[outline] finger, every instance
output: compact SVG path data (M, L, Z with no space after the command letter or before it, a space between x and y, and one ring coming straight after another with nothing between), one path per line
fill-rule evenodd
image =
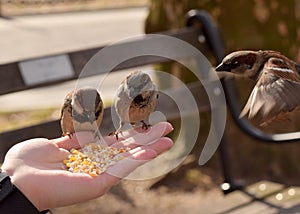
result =
M154 142L152 144L140 146L132 149L126 152L121 153L120 156L127 157L128 157L134 154L143 150L149 149L154 151L158 154L160 154L168 150L169 149L173 146L173 142L170 138L164 137L159 139L158 139Z
M173 130L173 128L171 124L167 122L160 122L156 124L152 126L151 126L146 130L142 128L142 126L137 127L133 129L123 132L118 135L118 141L115 136L107 136L103 138L107 145L111 145L116 143L121 142L129 138L138 134L147 135L154 132L160 137L165 135L169 133Z
M161 122L151 127L149 127L148 130L144 130L143 132L139 132L133 131L126 135L124 136L127 138L116 142L112 144L111 145L118 148L121 147L125 147L134 148L141 145L147 145L151 143L161 137L166 135L171 132L173 128L171 124L167 122Z
M157 156L157 154L154 150L148 149L144 149L140 151L139 151L124 159L120 161L116 164L109 168L106 172L108 174L114 176L118 178L123 178L130 174L133 171L138 167L142 165L151 160Z
M78 132L68 136L66 136L50 140L54 143L59 147L64 149L69 150L73 148L80 148L84 146L84 145L88 143L95 142L95 134L92 132Z
M145 149L147 146L147 148L152 150L156 152L157 154L158 155L168 150L173 146L173 142L170 138L164 137L155 142L146 146L145 145Z
M121 178L123 178L130 174L133 171L138 167L153 159L158 155L166 151L172 147L173 143L171 139L165 137L158 140L152 144L148 146L146 146L138 147L125 153L126 154L121 154L126 156L126 158L120 161L115 165L109 168L106 172L107 173L114 176Z

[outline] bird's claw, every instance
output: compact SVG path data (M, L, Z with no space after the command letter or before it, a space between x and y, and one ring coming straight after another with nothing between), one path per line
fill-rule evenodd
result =
M67 132L69 133L64 133L63 132L62 137L67 136L70 138L68 139L72 139L73 133L71 133Z
M143 121L141 121L142 125L142 129L146 130L152 125L148 124L147 124Z
M116 138L117 141L119 139L119 135L121 132L122 131L117 131L119 130L112 132L107 135L112 136L114 135Z
M100 133L97 129L94 133L94 138L97 139L95 138L101 139L100 134Z
M113 134L116 138L117 141L119 138L119 134L122 134L122 131L119 129L115 131L108 134L108 136L113 136ZM142 129L145 130L146 130L152 125L148 124L147 124L143 121L141 121L142 125Z

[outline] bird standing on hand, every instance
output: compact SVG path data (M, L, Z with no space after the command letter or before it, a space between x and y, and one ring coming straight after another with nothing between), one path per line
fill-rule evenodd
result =
M121 83L117 91L117 97L115 101L115 105L116 111L120 119L119 128L114 132L110 133L110 135L115 135L118 140L118 135L121 131L122 128L125 123L129 123L133 125L141 121L143 129L148 129L148 125L143 121L154 111L157 101L158 95L156 88L148 74L144 73L140 71L136 71L129 74Z
M256 84L245 106L240 115L242 117L248 114L249 119L257 115L261 115L263 122L261 126L269 125L273 120L282 120L285 115L300 105L300 67L298 64L284 56L278 52L267 50L264 51L239 51L231 53L224 58L221 64L217 66L216 71L224 71L231 72L235 74L240 74L254 80Z
M63 136L67 135L70 137L74 132L83 131L94 131L97 135L98 129L102 121L104 109L103 108L103 103L100 95L96 89L88 87L82 88L74 90L67 94L64 100L64 103L61 112L61 125Z

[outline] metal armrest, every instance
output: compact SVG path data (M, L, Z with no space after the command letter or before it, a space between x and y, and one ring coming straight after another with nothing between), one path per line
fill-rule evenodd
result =
M241 111L240 106L238 102L236 90L232 79L226 79L222 80L226 97L227 104L232 115L236 123L240 129L250 136L254 138L262 141L268 143L275 143L294 142L298 140L300 140L300 132L296 132L277 134L268 134L258 129L249 123L247 119L243 118L239 118L240 113Z

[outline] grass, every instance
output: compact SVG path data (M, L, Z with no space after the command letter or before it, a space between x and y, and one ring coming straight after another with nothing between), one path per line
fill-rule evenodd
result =
M26 111L10 112L0 112L0 132L6 131L14 129L23 127L28 126L42 122L48 121L54 119L56 119L60 117L60 110L55 108L50 108L48 109L43 109Z
M38 109L34 110L18 111L10 112L12 111L0 111L0 132L7 131L15 129L32 125L51 120L60 118L61 111L60 107L55 108L53 107L54 108ZM106 107L113 105L113 101L109 99L104 99L106 100L103 100L105 108Z

